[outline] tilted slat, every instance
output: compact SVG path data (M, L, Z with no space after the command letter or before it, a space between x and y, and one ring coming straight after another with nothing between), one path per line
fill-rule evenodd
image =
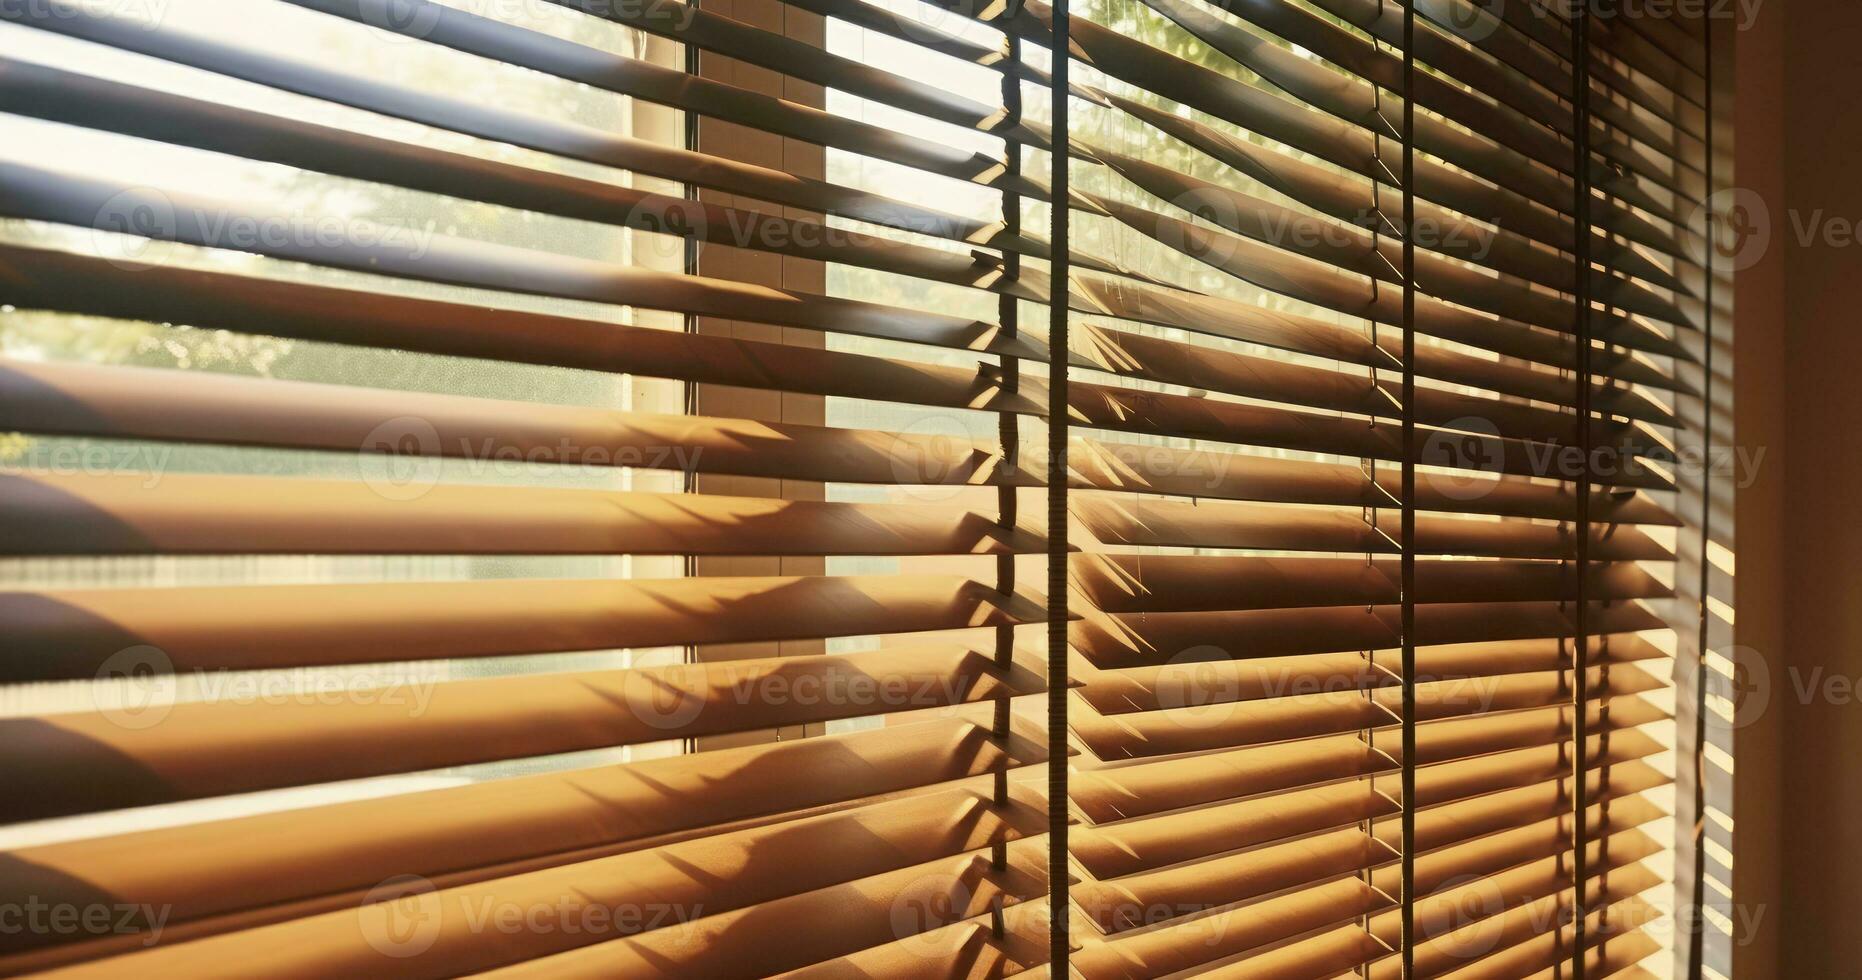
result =
M276 258L437 283L742 319L1024 357L1045 357L1042 345L1028 337L1010 337L995 325L954 316L723 280L663 272L437 234L418 251L360 233L337 240L265 236L258 242L242 241L230 228L289 226L282 202L265 194L185 192L87 177L18 161L0 161L0 177L8 191L0 200L0 214L95 228L106 216L144 209L164 216L161 238L202 247L237 247Z
M166 25L155 26L81 7L66 7L56 11L7 11L4 19L396 118L626 170L641 172L797 207L911 230L921 228L979 244L1004 244L1040 255L1045 247L1025 238L1001 238L1001 226L774 169L587 127L567 126L491 106L378 83L369 78L335 70L309 59L251 49ZM455 22L462 13L445 7Z
M717 914L1037 834L1044 828L1045 800L1025 787L1012 784L1009 802L995 806L988 793L967 789L918 796L454 887L433 889L416 886L412 897L349 908L172 945L159 945L105 960L66 967L53 976L119 976L123 970L208 976L328 977L334 973L365 974L380 966L384 944L393 952L408 943L404 916L418 911L432 944L398 964L406 977L446 977L532 959L696 917ZM503 930L489 927L483 913L500 907L549 916L560 928Z
M1420 246L1438 249L1463 261L1494 262L1519 275L1532 266L1552 275L1540 256L1535 258L1534 241L1567 251L1577 241L1575 226L1567 216L1541 208L1475 182L1453 182L1438 188L1447 207L1439 207L1420 197L1415 204L1417 225L1438 231ZM1212 158L1327 215L1368 228L1379 226L1375 216L1364 211L1371 190L1359 177L1343 177L1273 148L1242 140L1212 126L1128 98L1094 89L1093 96L1192 146ZM1626 273L1669 289L1681 285L1670 272L1609 234L1592 231L1593 256ZM1378 204L1392 220L1403 216L1398 194L1381 195ZM1565 264L1564 275L1574 284L1576 271ZM1482 221L1473 223L1460 216L1465 213Z
M403 16L384 25L365 0L287 0L297 5L372 26L392 28L409 37L509 64L518 65L573 81L804 141L884 159L930 173L975 182L1036 199L1046 199L1041 182L1005 172L1000 159L834 113L703 75L697 75L584 45L429 0L412 0ZM937 33L927 25L925 36Z
M163 668L181 671L283 668L706 643L728 643L1014 625L1043 619L1043 599L1003 593L956 575L701 577L662 580L538 580L19 591L0 593L1 678L10 682L92 677L143 662L134 652L153 647Z
M1286 839L1355 822L1394 815L1401 809L1401 790L1390 780L1361 779L1177 813L1073 830L1069 848L1096 878L1108 879ZM1559 745L1504 752L1485 757L1418 768L1416 805L1427 806L1569 776L1570 767ZM1593 738L1595 765L1626 765L1663 750L1651 738L1632 731L1607 739Z
M869 356L695 334L393 294L166 266L131 268L99 258L0 243L0 277L12 301L20 307L179 323L203 328L262 332L275 336L687 380L697 382L952 407L1029 412L1038 411L1036 400L1003 392L999 372L992 364L970 370Z
M845 263L960 285L996 290L1043 302L1048 299L1047 278L1038 275L1004 276L1000 257L933 249L862 232L831 230L819 223L751 209L725 207L343 130L273 115L229 107L0 58L0 110L351 178L374 181L468 200L772 252L817 261Z
M1126 818L1394 770L1401 766L1402 750L1397 730L1385 728L1364 739L1355 734L1239 749L1185 758L1082 772L1074 776L1070 801L1094 821ZM1492 752L1554 744L1572 738L1574 707L1565 706L1436 722L1417 726L1417 766ZM1669 718L1668 714L1643 698L1612 699L1607 712L1595 703L1588 706L1585 723L1589 732L1619 731Z
M1095 717L1083 711L1070 725L1090 750L1100 758L1147 757L1316 737L1398 724L1401 701L1401 689L1384 687L1369 691L1339 691L1243 701L1222 701ZM1571 699L1569 670L1417 682L1415 686L1415 713L1419 722L1558 705ZM1592 668L1588 673L1596 698L1626 697L1661 689L1665 683L1633 665Z
M1083 437L1070 448L1071 487L1171 496L1283 503L1325 504L1379 509L1393 507L1401 492L1401 476L1395 467L1354 465L1316 462L1210 449L1185 449ZM1419 472L1414 499L1418 510L1572 521L1576 516L1575 492L1570 487L1490 474ZM1681 522L1644 493L1592 487L1590 507L1593 522L1675 526Z
M1072 578L1096 609L1108 613L1198 611L1390 603L1399 602L1400 567L1388 558L1292 558L1216 555L1117 555L1079 554L1071 557ZM1569 564L1553 562L1424 560L1415 562L1417 602L1523 601L1576 598L1577 573ZM1593 599L1660 598L1672 593L1637 563L1599 562L1586 571L1587 595Z
M1290 364L1278 359L1252 356L1088 326L1082 330L1089 360L1102 369L1129 376L1262 400L1364 415L1388 415L1393 407L1387 395L1360 373ZM1466 429L1470 420L1489 431L1483 434L1549 441L1563 440L1576 431L1575 417L1561 411L1518 404L1481 396L1424 388L1410 404L1419 423ZM1624 439L1630 428L1618 422L1592 421L1596 444L1608 446Z
M1110 76L1312 154L1345 169L1368 177L1401 172L1403 154L1397 140L1382 141L1382 165L1370 132L1327 117L1316 110L1167 53L1144 42L1075 15L1071 19L1071 42L1085 59ZM1461 162L1501 183L1501 195L1519 197L1568 213L1575 208L1569 184L1548 173L1525 175L1493 158L1467 156ZM1479 188L1492 187L1452 167L1417 157L1417 194L1482 218L1481 209L1462 208L1460 194L1488 194ZM1674 255L1681 250L1672 238L1621 204L1598 202L1597 221ZM1040 44L1050 37L1051 7L1033 1L1004 15L1014 29Z
M1486 484L1477 482L1495 476L1545 477L1573 483L1584 471L1573 459L1580 450L1576 442L1533 442L1497 436L1475 431L1417 429L1406 451L1400 425L1389 421L1391 414L1369 420L1183 395L1072 381L1069 386L1069 409L1074 425L1159 436L1170 436L1390 461L1412 458L1420 465L1466 470L1467 475L1430 473L1425 478L1450 485L1452 492L1465 493L1469 499L1480 496ZM1632 442L1607 470L1600 470L1595 483L1603 488L1671 490L1675 484L1660 469L1647 464ZM1612 449L1602 449L1599 455L1614 456Z
M1346 829L1188 865L1099 882L1076 890L1082 905L1111 931L1121 931L1141 923L1122 917L1126 910L1152 908L1213 908L1278 890L1278 886L1309 882L1366 868L1401 851L1395 828L1386 822L1368 834L1358 829ZM1549 783L1418 812L1415 846L1426 851L1494 834L1502 834L1570 812L1571 799L1562 785ZM1645 822L1661 812L1630 792L1619 790L1601 773L1592 773L1589 780L1601 790L1593 799L1610 802L1616 809L1612 819Z
M1390 893L1377 890L1396 884L1395 868L1387 866L1373 871L1370 883L1359 877L1343 878L1229 910L1168 924L1160 929L1119 934L1113 941L1089 946L1075 957L1075 967L1090 980L1135 980L1162 976L1294 937L1318 928L1391 907ZM1417 856L1418 890L1453 894L1471 877L1488 877L1496 883L1566 873L1568 843L1538 835L1545 856L1515 862L1518 851L1477 842ZM1632 828L1591 844L1589 850L1633 858L1659 852L1660 846L1642 832ZM1368 957L1383 952L1381 944L1369 950L1353 942L1352 947Z
M1040 479L1026 468L1004 466L1000 448L919 435L687 415L666 415L493 399L146 369L0 359L0 410L20 432L146 439L464 459L482 467L542 463L598 468L621 467L883 484L1040 485Z
M1003 911L1000 935L996 934L991 915L979 916L862 951L776 975L771 980L860 980L881 976L896 980L991 980L1025 974L1032 980L1047 965L1049 911L1045 899L1012 904Z
M397 481L389 474L357 481L148 473L0 477L0 554L299 553L872 555L1033 553L1044 548L1043 532L1031 525L1003 528L991 518L958 509L699 495L596 491Z
M1397 685L1401 651L1388 650L1257 658L1223 656L1212 646L1159 666L1096 671L1086 674L1082 696L1104 715L1328 692L1365 691ZM1561 638L1478 642L1416 648L1415 678L1423 683L1488 678L1568 668L1572 663L1570 642ZM1663 659L1669 654L1638 635L1594 637L1586 663L1602 666Z
M1007 669L997 668L992 654L957 647L930 646L858 654L787 657L434 683L395 684L351 697L167 704L125 726L122 714L107 710L0 720L0 764L21 791L0 804L0 820L17 821L395 773L916 710L1034 694L1046 690L1040 661L1024 654Z
M1207 910L1292 887L1387 864L1399 856L1389 841L1352 829L1305 838L1272 848L1074 888L1081 904L1109 933L1144 925L1143 913L1170 909L1176 916ZM1571 813L1569 799L1556 798L1509 810L1493 800L1478 800L1418 816L1417 848L1432 850L1476 839L1490 848L1515 849L1519 857L1530 856ZM1600 825L1614 830L1629 829L1659 818L1661 810L1633 795L1586 811ZM1491 817L1491 821L1456 819L1472 814Z
M989 853L977 853L920 865L647 932L530 961L484 974L496 980L531 978L614 978L618 980L678 980L689 977L752 980L871 945L902 938L920 957L934 960L955 936L926 934L938 923L980 915L997 905L1012 906L1047 889L1043 838L1017 841L1007 848L1007 867L993 869ZM827 920L835 923L832 929L819 928Z
M1207 659L1211 646L1229 655L1246 658L1393 648L1400 645L1399 607L1375 606L1089 616L1072 626L1073 644L1100 668L1157 665L1191 652L1191 659ZM1575 636L1572 610L1557 602L1515 603L1433 603L1417 607L1415 644L1427 645ZM1663 628L1666 623L1639 604L1593 604L1589 625L1592 635Z
M368 890L393 873L419 875L444 888L648 847L738 823L763 824L782 816L1045 760L1045 742L1037 730L1000 740L966 721L941 720L812 739L773 742L691 755L518 778L16 849L6 885L53 901L92 902L107 896L169 910L161 935L177 942L355 906ZM148 935L138 932L52 945L53 935L16 933L6 938L0 969L29 970L143 948ZM820 773L821 779L795 779L796 772Z
M1442 926L1458 924L1462 927L1430 938L1416 946L1416 972L1422 976L1438 976L1498 948L1511 945L1542 923L1571 920L1575 904L1573 891L1557 891L1504 910L1492 907L1498 902L1484 902L1474 907L1487 916L1465 923L1470 914L1464 909L1453 915L1431 910L1440 924L1434 932L1439 932ZM1608 906L1634 899L1638 894L1664 883L1661 877L1642 865L1631 865L1603 878L1588 890L1586 907ZM1401 965L1386 958L1372 965L1369 975L1382 980L1401 976ZM1394 917L1385 915L1373 921L1373 928L1386 938L1397 924ZM1421 935L1430 936L1432 931L1424 930Z
M1418 113L1406 135L1418 149L1527 194L1548 186L1553 196L1564 187L1547 180L1547 173L1563 177L1579 167L1554 133L1441 80L1424 75L1413 87L1419 106L1441 115ZM1339 74L1272 45L1237 25L1227 23L1182 0L1149 0L1148 5L1239 65L1255 71L1306 105L1373 130L1381 98L1365 80ZM1651 168L1617 171L1603 161L1586 157L1581 166L1588 180L1621 199L1665 218L1674 215L1641 181L1672 189L1674 181ZM1614 155L1619 162L1637 163L1633 151ZM1402 112L1401 99L1395 99L1388 111ZM1609 132L1593 121L1592 132ZM1537 172L1534 163L1545 166L1546 172Z
M1105 497L1084 499L1074 508L1082 523L1104 544L1390 554L1401 552L1401 515L1393 509L1378 510L1369 522L1361 511L1313 507L1289 507L1222 502L1194 503ZM1575 557L1575 529L1569 525L1463 519L1452 517L1417 517L1414 548L1418 554L1565 560ZM1597 525L1591 529L1590 554L1597 561L1670 560L1673 554L1638 528Z
M1366 234L1339 225L1319 231L1324 238L1347 238L1343 254L1301 255L1131 205L1095 196L1087 198L1124 224L1202 262L1258 286L1303 302L1400 326L1405 311L1402 290L1378 285L1390 275L1383 271L1362 280L1337 274L1343 270L1387 268L1388 255L1378 258ZM1415 318L1416 332L1485 348L1506 347L1506 341L1525 342L1527 326L1572 332L1575 312L1562 301L1525 289L1498 284L1495 280L1445 261L1426 261L1419 266ZM1606 314L1597 316L1601 335L1629 347L1670 355L1679 352L1668 339L1624 317ZM1258 234L1274 246L1306 229L1264 230ZM1493 321L1472 310L1483 310L1503 317ZM1197 204L1195 192L1177 195ZM1452 297L1454 304L1433 297Z
M1660 912L1648 903L1633 898L1587 914L1582 948L1587 976L1609 977L1632 966L1663 948L1641 928L1662 917ZM1455 980L1518 980L1571 974L1576 935L1571 925L1560 925L1554 916L1554 921L1541 928L1541 934L1441 976Z

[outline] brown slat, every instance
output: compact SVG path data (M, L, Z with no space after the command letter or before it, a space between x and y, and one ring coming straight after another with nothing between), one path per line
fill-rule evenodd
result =
M1569 106L1526 84L1526 76L1445 41L1422 20L1413 33L1418 59L1492 97L1506 109L1496 112L1432 74L1417 78L1420 100L1427 105L1464 122L1470 129L1503 139L1524 138L1539 140L1538 151L1557 144L1542 142L1559 134L1567 137L1576 130ZM1401 88L1401 55L1387 52L1350 32L1304 10L1284 7L1259 0L1249 0L1233 10L1253 22L1388 90ZM1636 117L1607 100L1599 100L1591 133L1594 147L1608 144L1613 123L1672 157L1674 150L1664 135L1636 122ZM1174 20L1195 9L1180 2L1171 0L1150 4ZM1239 60L1243 49L1231 42L1231 54ZM1572 163L1567 159L1554 164L1568 173ZM1214 20L1201 14L1199 28ZM1560 95L1569 94L1569 84L1558 90ZM1345 4L1324 5L1336 10ZM1189 29L1192 20L1180 20Z
M1072 625L1073 644L1100 668L1151 666L1181 659L1208 659L1217 651L1239 658L1386 649L1399 646L1399 607L1385 606L1111 615L1092 616ZM1571 608L1557 602L1515 603L1433 603L1417 607L1415 644L1426 645L1575 636ZM1593 604L1588 628L1593 635L1665 628L1666 622L1634 602L1626 604Z
M1009 246L1044 255L1046 246L1024 236L1004 236L1001 224L977 220L766 167L583 126L544 121L489 105L377 82L303 58L250 50L201 34L72 7L62 16L11 15L9 20L374 113L610 167L644 173L799 208L908 229L922 229L976 244ZM460 12L432 5L424 13L441 13L459 23ZM370 11L363 19L383 20Z
M1147 980L1216 960L1392 906L1388 892L1374 891L1371 884L1354 875L1234 909L1166 924L1160 929L1119 934L1114 941L1089 945L1075 957L1074 966L1089 980ZM1419 890L1425 894L1452 888L1472 876L1499 878L1564 874L1569 841L1542 837L1544 858L1528 858L1529 864L1517 864L1511 851L1482 841L1417 856ZM1661 851L1661 846L1640 831L1630 829L1591 844L1589 850L1598 856L1591 867L1604 867L1605 855L1644 856ZM1372 878L1380 888L1393 886L1397 880L1393 866L1374 870ZM1365 955L1383 952L1381 945Z
M1391 554L1400 553L1401 514L1391 507L1375 512L1373 527L1361 511L1310 507L1287 507L1224 502L1195 503L1104 497L1080 500L1073 509L1083 524L1105 544ZM1575 558L1574 529L1569 525L1420 516L1415 522L1417 554L1567 560ZM1596 561L1672 560L1672 554L1639 529L1601 525L1592 528L1590 555Z
M1101 611L1114 613L1254 609L1398 602L1399 567L1390 559L1290 558L1220 555L1119 555L1075 554L1070 561L1075 586ZM1416 564L1416 602L1521 601L1576 598L1576 570L1569 564L1557 562L1419 560ZM1586 583L1591 599L1658 598L1672 593L1636 562L1599 562L1587 570Z
M1099 758L1147 757L1316 737L1400 724L1401 690L1386 686L1368 692L1342 691L1245 701L1225 701L1099 717L1085 711L1070 720L1070 727ZM1549 671L1442 681L1425 681L1415 685L1417 720L1430 721L1556 705L1571 700L1569 671ZM1627 697L1663 688L1667 684L1631 664L1588 672L1598 698Z
M1110 933L1145 925L1144 914L1154 923L1165 910L1179 916L1211 909L1288 888L1391 863L1399 856L1388 840L1381 841L1354 828L1185 866L1077 886L1073 892L1083 909ZM1487 798L1418 814L1416 847L1432 850L1479 838L1487 847L1514 851L1523 860L1542 851L1544 838L1558 832L1570 813L1570 801L1555 799L1512 808ZM1602 830L1629 829L1661 817L1661 810L1634 795L1586 811Z
M496 980L563 978L570 980L681 980L695 976L718 980L752 980L894 939L915 940L917 955L934 960L952 937L914 932L939 923L978 916L999 903L1010 907L1047 891L1044 838L1017 841L1007 849L1007 867L992 870L989 853L977 853L920 865L750 907L557 954L483 974Z
M105 216L143 209L165 217L161 238L193 245L254 251L275 258L443 284L724 317L1031 358L1045 358L1044 345L1026 335L1009 336L996 325L959 317L717 279L668 273L448 236L435 236L419 251L353 234L340 241L270 237L264 242L243 241L228 228L290 226L275 195L232 192L213 194L121 184L18 162L0 162L9 193L0 199L0 214L94 228Z
M1205 449L1190 450L1087 438L1075 441L1070 454L1073 487L1163 495L1283 503L1306 503L1378 508L1391 508L1400 499L1400 474L1395 467L1377 466L1374 481L1361 465L1316 462ZM1415 500L1418 510L1574 521L1576 510L1574 492L1566 486L1484 474L1463 478L1419 473ZM1612 492L1592 487L1592 520L1597 523L1677 524L1681 523L1646 495L1631 491Z
M1194 757L1076 773L1070 787L1070 801L1092 820L1103 822L1395 770L1403 757L1396 730L1373 731L1369 742L1355 734L1231 750ZM1417 765L1445 762L1491 752L1553 744L1571 739L1573 707L1567 706L1430 723L1418 726ZM1668 718L1668 714L1641 698L1614 699L1606 712L1593 703L1586 712L1587 732L1621 731Z
M786 75L840 90L957 126L986 132L1037 147L1048 146L1045 127L1022 120L1008 120L996 106L979 103L929 79L904 77L889 69L836 54L799 40L678 0L662 0L663 5L652 10L608 3L603 0L548 0L559 5L746 62Z
M1416 203L1417 224L1440 232L1418 246L1436 248L1463 261L1490 262L1512 274L1549 281L1548 285L1568 291L1576 278L1568 263L1547 262L1535 242L1569 252L1577 237L1569 217L1533 207L1508 194L1458 182L1442 186L1455 192L1454 211L1419 199ZM1324 214L1368 228L1379 227L1375 215L1366 213L1370 185L1362 179L1346 176L1166 110L1094 88L1092 96L1192 146L1212 158ZM1593 256L1612 268L1671 289L1682 285L1666 269L1645 257L1632 246L1602 232L1592 232ZM1403 214L1398 194L1384 195L1379 205L1391 220L1400 222ZM1459 211L1480 217L1484 223L1467 221Z
M1390 948L1386 944L1398 925L1395 916L1385 912L1374 918L1372 929L1349 926L1261 954L1237 965L1211 973L1226 980L1260 980L1288 976L1328 976L1338 973L1353 977L1350 971L1384 954ZM1570 895L1552 895L1500 913L1455 937L1469 944L1470 952L1490 942L1504 942L1520 931L1534 928L1534 923L1571 921ZM1447 952L1448 947L1439 940L1418 944L1414 977L1460 975L1463 971L1450 972L1457 962L1474 957ZM1615 887L1614 882L1604 882L1600 890L1613 901L1637 904L1639 900Z
M1373 83L1387 89L1403 88L1400 58L1347 35L1348 44L1332 43L1326 55L1360 78L1340 78L1338 74L1282 48L1261 42L1261 37L1180 0L1146 0L1150 6L1205 43L1311 105L1376 131L1381 95L1372 91ZM1541 96L1524 115L1474 95L1431 73L1418 73L1413 89L1419 106L1441 114L1442 120L1423 113L1415 118L1414 139L1424 151L1451 160L1521 168L1534 161L1564 175L1576 169L1566 146L1559 138L1576 130L1569 109ZM1655 204L1649 209L1670 218L1673 212L1654 201L1643 182L1676 191L1676 174L1661 172L1661 164L1674 169L1676 161L1642 163L1633 152L1610 153L1615 137L1610 126L1594 117L1589 121L1592 146L1629 167L1621 173L1587 157L1582 166L1590 183L1633 204ZM1265 3L1234 12L1304 46L1320 23L1319 18L1278 16ZM1644 125L1632 129L1659 138ZM1697 180L1702 171L1692 166L1690 178ZM1605 119L1621 118L1621 113L1610 113ZM1696 203L1684 198L1680 207ZM1426 24L1417 34L1429 34Z
M1001 593L959 576L738 577L619 581L550 580L111 589L0 593L1 678L9 682L94 677L139 665L178 670L265 669L671 645L760 641L1014 625L1043 619L1043 599ZM154 648L155 659L134 656L143 647Z
M89 77L29 63L0 59L0 109L56 121L475 201L819 261L845 263L959 285L979 287L1044 302L1049 298L1047 277L1031 272L1008 278L998 256L935 249L768 212L715 205L344 130ZM532 117L528 124L568 146L580 135L572 125Z
M115 473L0 477L0 553L19 555L195 553L682 554L779 555L1029 554L1044 549L1043 532L1028 524L1005 530L991 517L955 509L900 505L768 500L760 498L398 482L386 475L354 482L266 477Z
M313 340L678 379L715 384L944 406L1028 412L1040 410L1036 398L1005 395L993 366L969 370L778 344L739 340L476 305L174 267L129 268L100 259L0 243L0 282L15 305Z
M1280 657L1223 657L1210 648L1206 659L1181 658L1161 666L1095 671L1086 675L1083 697L1100 713L1112 714L1283 697L1296 694L1368 690L1396 685L1400 676L1400 650L1381 650ZM1416 679L1422 682L1483 678L1562 669L1573 663L1568 639L1534 639L1416 647ZM1666 658L1670 654L1636 635L1593 637L1586 662L1594 665L1635 663Z
M1084 325L1081 335L1087 359L1105 370L1130 376L1251 398L1371 416L1389 416L1397 410L1390 397L1362 373L1292 364L1280 359L1247 355L1176 341ZM1420 423L1458 429L1482 426L1488 435L1555 441L1569 438L1576 428L1574 414L1426 387L1418 389L1410 408ZM1621 444L1633 431L1618 422L1593 422L1594 443L1602 447Z
M1280 348L1364 366L1391 367L1387 352L1395 341L1387 327L1381 332L1382 351L1366 329L1356 330L1318 319L1218 296L1208 296L1183 291L1133 287L1125 282L1081 274L1073 276L1075 310ZM1511 365L1441 347L1420 346L1416 360L1419 376L1534 398L1556 404L1569 404L1576 386L1568 378L1558 385L1557 375L1541 366L1569 369L1574 362L1574 350L1565 338L1522 330L1494 331L1489 324L1458 321L1472 328L1461 337L1472 345L1536 363ZM1598 352L1592 364L1600 375L1666 390L1687 390L1669 374L1626 353ZM1604 391L1598 410L1621 397Z
M1546 477L1571 482L1584 473L1581 467L1566 466L1575 443L1538 443L1470 432L1418 429L1406 454L1399 424L1384 419L1361 419L1075 381L1069 387L1069 407L1074 425L1154 435L1181 437L1379 460L1401 461L1407 454L1421 465L1466 470L1466 474L1419 475L1419 479L1450 483L1455 492L1477 498L1481 482L1462 490L1465 484L1499 475ZM1669 478L1632 455L1606 471L1599 468L1592 483L1607 488L1663 490L1674 488Z
M1660 917L1661 912L1639 899L1630 899L1586 916L1583 944L1586 976L1608 977L1628 968L1662 949L1662 945L1640 929ZM1573 928L1561 924L1525 942L1507 948L1467 966L1441 975L1452 980L1522 980L1553 976L1570 976L1575 945Z
M180 441L468 459L488 468L519 462L601 467L636 467L737 475L869 483L933 483L1034 486L1042 482L1029 469L1004 467L999 447L909 434L684 415L669 415L154 369L0 359L0 411L21 432Z
M1117 877L1398 813L1402 793L1392 780L1356 780L1097 827L1074 828L1069 849L1089 872L1101 879ZM1417 806L1424 807L1569 776L1571 766L1562 743L1421 767L1417 770ZM1633 731L1588 740L1598 753L1589 757L1594 765L1625 765L1663 750L1648 736Z
M991 915L982 915L931 931L775 976L772 980L868 980L877 976L891 980L991 980L1023 974L1034 980L1035 971L1044 970L1048 952L1049 911L1045 897L1008 906L1003 912L1001 934L995 935Z
M781 741L669 758L532 776L19 849L5 879L8 890L41 895L48 901L144 903L170 911L160 936L171 943L354 906L386 876L416 874L448 887L629 851L747 821L766 823L775 815L807 811L1046 759L1040 732L1022 732L999 742L979 726L948 719L796 741ZM142 932L51 946L55 935L20 933L1 938L0 970L28 970L142 948L149 937ZM795 772L820 773L821 779L794 779Z
M409 978L443 978L525 961L678 921L719 914L1040 833L1045 824L1043 799L1015 783L1008 804L992 806L988 791L960 790L919 796L481 882L417 893L414 897L350 908L66 967L53 976L122 976L123 972L210 977L371 975L382 967L384 945L393 952L404 948L395 938L408 936L406 916L419 913L421 955L397 958L396 973ZM577 927L488 929L479 914L486 908L513 908ZM590 910L606 907L605 918L594 927L579 927Z
M844 655L802 656L403 685L336 699L199 703L165 706L126 727L120 714L106 711L0 719L0 765L19 791L0 804L0 820L19 821L362 777L916 710L1033 694L1046 690L1039 658L1024 654L1006 670L996 666L993 653L948 645Z
M1268 244L1104 197L1088 195L1088 201L1133 229L1177 251L1263 289L1352 316L1361 316L1400 327L1404 309L1402 288L1391 289L1390 256L1370 249L1370 235L1339 224L1320 231L1321 235L1349 240L1339 252L1286 245L1302 231L1259 231ZM1568 302L1418 253L1415 325L1418 333L1489 349L1510 350L1507 342L1528 343L1527 326L1565 333L1574 332L1575 312ZM1627 317L1605 313L1596 316L1602 337L1632 348L1671 355L1677 351L1670 340ZM1368 275L1365 279L1339 275L1340 270ZM1663 310L1677 322L1685 319L1678 311ZM1193 191L1167 195L1174 200L1193 195Z
M1160 50L1142 41L1075 15L1071 17L1070 40L1079 56L1112 77L1316 156L1368 178L1401 171L1403 156L1397 140L1387 139L1378 148L1370 132L1322 115L1316 110ZM1558 211L1571 212L1573 196L1567 182L1546 171L1536 173L1490 158L1463 157L1459 162L1501 185L1500 195L1534 201ZM1418 194L1488 221L1484 208L1464 206L1470 195L1486 193L1486 185L1452 167L1418 156L1416 179ZM1619 203L1596 208L1597 221L1672 254L1680 252L1672 238ZM1009 11L987 10L985 15L1010 22L1010 28L1039 43L1050 43L1053 12L1046 4L1032 2Z
M1571 921L1575 895L1569 891L1559 891L1501 911L1492 900L1473 905L1474 909L1488 917L1466 922L1470 914L1466 906L1452 913L1430 909L1438 933L1442 927L1461 923L1463 927L1434 936L1416 946L1416 976L1429 977L1440 976L1495 949L1510 946L1543 927L1542 923ZM1642 865L1633 865L1605 877L1588 891L1586 907L1608 906L1634 899L1638 894L1664 883L1662 878ZM1380 980L1401 976L1401 965L1386 958L1374 964L1369 975ZM1373 921L1373 929L1386 940L1398 926L1395 916L1384 915Z

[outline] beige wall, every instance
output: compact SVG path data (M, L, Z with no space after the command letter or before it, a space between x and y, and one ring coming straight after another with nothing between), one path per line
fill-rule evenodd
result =
M1749 915L1764 907L1757 935L1735 950L1736 977L1853 977L1862 956L1862 743L1862 704L1853 696L1800 698L1797 686L1820 678L1862 676L1862 515L1854 510L1862 485L1862 444L1855 432L1862 408L1862 245L1798 240L1808 221L1837 219L1847 231L1862 215L1862 4L1850 0L1767 0L1753 26L1737 38L1737 182L1768 204L1771 242L1763 260L1739 274L1736 304L1736 426L1739 445L1768 450L1757 480L1738 496L1738 643L1756 653L1769 672L1770 708L1755 722L1740 729L1737 743L1735 897Z
M704 153L815 179L824 178L826 151L818 146L710 117L699 117L696 149ZM703 276L820 294L826 291L824 263L722 245L706 244L699 247L697 272ZM816 395L700 384L695 397L695 414L819 426L825 422L824 399ZM825 108L825 91L819 86L719 54L700 52L698 74L810 107ZM825 19L770 0L703 0L702 9L819 47L825 46ZM702 557L693 563L694 574L706 576L759 575L822 575L827 567L823 557ZM824 483L706 474L695 482L698 492L798 500L824 500ZM818 348L826 344L820 331L704 316L695 325L700 334ZM705 662L826 653L826 641L812 640L704 645L695 650L697 660ZM699 739L696 747L705 751L824 733L823 724L808 724L779 729L725 734ZM698 195L706 202L821 222L822 215L707 189Z

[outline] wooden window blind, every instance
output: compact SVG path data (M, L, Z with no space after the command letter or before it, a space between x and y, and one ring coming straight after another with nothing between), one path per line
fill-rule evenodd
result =
M174 12L44 0L0 9L0 111L19 138L0 153L0 317L20 325L0 364L0 403L19 461L0 465L0 682L16 695L0 725L7 900L124 913L109 925L0 932L0 972L82 976L1097 977L1634 977L1667 972L1679 871L1675 676L1697 617L1677 594L1685 542L1707 519L1685 505L1711 307L1697 226L1709 186L1706 41L1697 24L1614 19L1528 0L1015 0L996 4L779 0L271 0ZM237 370L205 363L201 338L247 353ZM124 465L47 465L60 450Z

